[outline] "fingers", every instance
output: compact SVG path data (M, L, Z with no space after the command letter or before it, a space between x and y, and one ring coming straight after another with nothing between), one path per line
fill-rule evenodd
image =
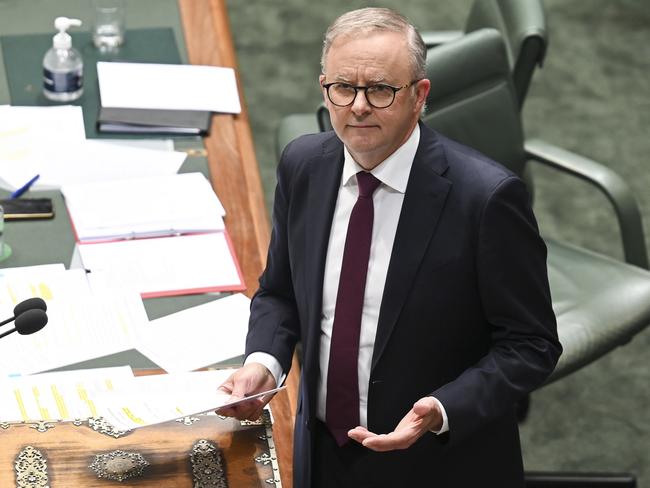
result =
M394 431L387 434L376 434L369 432L369 435L361 442L363 446L375 451L381 452L404 449L408 448L416 441L419 436L409 431Z
M266 402L262 401L258 398L255 398L232 407L227 407L216 410L216 413L220 415L237 418L239 420L257 420L261 415Z
M412 410L414 414L420 417L425 425L427 430L439 431L442 427L443 421L442 414L440 410L438 402L433 397L424 397L415 403Z
M413 409L414 413L422 417L426 416L435 412L438 410L436 401L431 397L426 397L419 400L413 405Z
M251 363L241 368L231 375L218 389L230 395L229 401L235 401L257 393L273 388L275 385L275 380L268 370L262 365L255 363ZM216 410L217 414L236 418L240 420L256 420L261 414L264 407L273 396L267 394L265 397L252 399L231 407L224 407Z
M365 427L359 426L355 428L348 431L348 436L352 439L362 444L364 440L372 436L377 435L367 430Z
M410 433L402 431L395 431L388 434L376 434L360 426L349 431L348 436L369 449L380 452L401 449L406 449L416 441L419 436L415 436Z

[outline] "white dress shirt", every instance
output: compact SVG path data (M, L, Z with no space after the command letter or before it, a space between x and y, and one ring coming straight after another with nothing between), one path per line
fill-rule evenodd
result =
M361 324L358 365L360 424L367 428L367 404L370 372L380 308L394 240L410 172L419 142L420 130L417 124L407 141L370 172L381 182L373 196L374 218ZM352 157L346 147L344 153L344 165L330 233L324 274L319 361L320 367L317 402L317 417L325 422L327 378L332 331L337 293L349 218L358 196L357 172L365 170ZM283 373L277 360L266 353L256 352L247 357L246 362L259 362L266 366L274 375L278 382L283 381ZM447 417L443 406L438 402L443 415L443 425L438 434L449 430Z

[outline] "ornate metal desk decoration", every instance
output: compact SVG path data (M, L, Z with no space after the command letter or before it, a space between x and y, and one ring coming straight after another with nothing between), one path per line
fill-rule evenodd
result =
M197 417L189 416L184 417L179 419L176 419L176 422L182 423L186 426L190 426L195 422L201 420Z
M100 433L111 437L118 438L129 434L132 430L119 430L114 427L109 423L102 417L92 417L88 419L88 426L94 430Z
M277 488L282 488L278 461L273 436L271 415L269 409L264 409L262 415L259 420L265 427L265 435L259 437L262 441L266 440L268 444L269 452L265 453L261 456L255 458L256 461L265 465L270 462L272 469L273 477L265 480L266 484L273 485Z
M228 484L224 467L224 463L222 453L220 449L212 443L202 438L194 444L191 450L190 458L192 469L193 483L193 488L228 488Z
M255 420L241 420L240 423L241 426L256 426L263 425L264 421L263 416L262 416Z
M40 421L35 421L35 423L30 424L29 427L34 429L41 433L47 432L50 429L54 428L54 424L52 423L48 423L47 421L39 420Z
M94 460L89 466L96 474L98 478L104 478L121 482L127 479L141 476L145 468L151 464L140 454L135 452L131 452L115 450L108 453L96 455Z
M49 488L49 483L47 469L47 461L40 451L31 446L25 446L19 453L15 460L16 488Z

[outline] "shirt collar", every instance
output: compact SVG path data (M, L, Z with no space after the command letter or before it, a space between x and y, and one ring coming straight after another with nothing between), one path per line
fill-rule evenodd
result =
M386 159L373 169L371 173L385 185L400 193L405 193L413 161L419 144L420 134L419 124L417 124L406 142L402 145ZM352 184L356 184L356 178L351 178L357 173L364 170L353 158L348 149L344 145L344 165L342 179L342 186L347 186Z

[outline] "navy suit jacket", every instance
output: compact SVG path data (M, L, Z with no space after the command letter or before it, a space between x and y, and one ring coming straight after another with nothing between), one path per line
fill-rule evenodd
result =
M433 481L437 487L523 486L523 473L515 410L517 399L542 384L553 369L561 352L547 279L545 244L540 237L524 183L508 170L475 151L450 140L421 124L421 137L408 182L388 270L375 341L368 394L368 429L378 433L391 432L418 399L432 394L442 402L448 415L450 432L439 436L427 433L407 450L383 453L385 486L418 486ZM301 340L303 355L301 385L294 440L294 476L296 488L310 487L313 422L315 418L323 279L328 238L343 167L343 144L333 132L300 137L286 147L278 168L271 239L267 264L252 304L246 352L262 351L274 355L288 372L294 347Z

